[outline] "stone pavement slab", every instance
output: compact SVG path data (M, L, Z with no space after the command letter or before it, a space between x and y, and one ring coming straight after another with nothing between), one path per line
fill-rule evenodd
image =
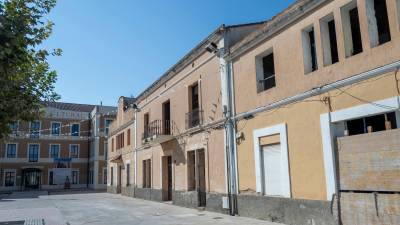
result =
M85 224L104 225L137 225L201 225L205 224L220 225L279 225L275 223L247 218L239 217L232 217L227 215L179 207L169 204L153 202L105 193L97 193L69 194L44 195L31 198L20 198L12 199L11 197L0 199L0 221L8 221L24 219L44 219L46 225L81 225Z

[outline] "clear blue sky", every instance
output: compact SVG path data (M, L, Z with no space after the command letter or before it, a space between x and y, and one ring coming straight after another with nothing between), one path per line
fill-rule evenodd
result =
M261 21L276 15L295 0L255 0L251 1L239 0L140 0L58 0L57 5L49 17L55 24L54 32L49 40L43 45L47 48L61 48L64 56L50 58L51 67L58 71L58 79L55 90L61 95L61 101L78 103L99 104L101 100L104 105L116 105L119 96L136 96L160 76L197 44L223 23L228 25Z

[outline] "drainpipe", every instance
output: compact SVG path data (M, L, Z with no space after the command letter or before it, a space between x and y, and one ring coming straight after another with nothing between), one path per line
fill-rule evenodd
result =
M134 157L135 163L134 161L135 169L134 175L135 177L135 183L134 185L136 190L137 186L137 155L137 124L138 121L137 116L137 109L135 110L134 119L134 143L135 141L134 148ZM136 196L135 191L134 192L134 196Z
M91 113L89 113L89 118L88 123L89 121L88 132L88 144L87 161L87 180L86 185L88 189L89 187L89 176L90 170L89 172L90 164L90 159L91 143L91 133L92 135L91 128Z
M238 214L237 205L237 196L238 192L237 183L237 175L236 152L235 123L234 114L233 95L232 64L225 55L228 44L227 36L227 31L223 30L223 35L220 48L219 52L220 62L222 88L221 89L223 97L223 108L225 120L225 149L227 181L227 188L229 203L229 213L233 216Z

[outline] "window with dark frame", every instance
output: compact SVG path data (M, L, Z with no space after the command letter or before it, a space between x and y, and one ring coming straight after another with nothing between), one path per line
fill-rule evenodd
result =
M105 134L108 135L109 133L109 129L110 125L113 120L107 119L105 121Z
M6 171L5 174L5 186L8 187L15 186L15 172L11 171Z
M59 136L60 135L61 127L61 123L57 122L53 122L52 124L51 122L51 135L55 136Z
M276 86L275 75L274 55L275 54L271 53L266 56L262 58L262 80L257 81L260 82L262 87L262 88L259 92L267 90L272 88Z
M70 158L79 158L79 145L77 144L71 144L70 147Z
M80 134L80 125L78 124L72 124L71 127L71 136L79 136Z
M369 126L372 132L377 132L386 130L386 123L390 121L391 129L397 129L397 123L395 111L390 113L388 113L371 116L369 117L365 117L357 119L346 121L345 125L349 135L352 136L352 135L356 135L368 133L368 128Z
M50 145L50 158L58 158L60 153L60 145L55 144L51 144L53 145Z
M16 158L17 146L16 144L7 144L7 152L6 154L7 158Z
M29 162L38 162L39 150L39 145L37 144L31 144L29 145L28 154Z
M39 138L40 132L40 122L38 121L32 121L30 124L30 138Z

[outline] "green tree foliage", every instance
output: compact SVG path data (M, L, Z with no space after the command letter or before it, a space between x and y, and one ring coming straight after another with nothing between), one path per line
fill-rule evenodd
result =
M25 121L29 121L34 119L40 115L41 102L46 101L53 101L59 98L54 90L54 86L57 76L56 72L50 69L47 59L50 55L57 56L61 55L61 50L57 49L50 51L41 48L41 43L49 37L52 31L53 23L44 19L45 17L56 4L56 0L0 0L0 138L4 137L10 132L9 127L9 123L16 120Z

